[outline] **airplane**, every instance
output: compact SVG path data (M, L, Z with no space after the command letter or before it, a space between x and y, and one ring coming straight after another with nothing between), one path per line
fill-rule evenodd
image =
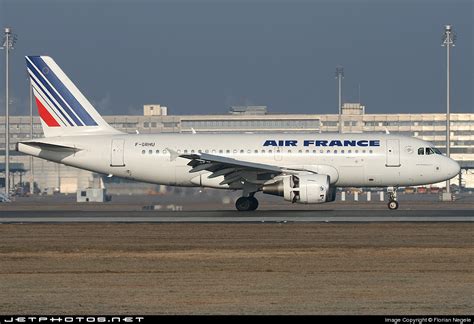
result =
M319 204L335 201L337 187L378 187L387 188L389 199L388 208L394 210L398 208L397 187L423 185L444 181L452 178L460 172L459 164L444 155L430 143L419 139L391 134L326 134L316 133L206 134L200 133L158 134L128 134L115 129L108 124L50 56L26 56L27 67L45 138L37 138L19 142L16 149L20 152L47 160L90 171L133 180L164 185L190 187L204 187L242 191L242 196L234 203L238 211L252 211L258 209L258 201L254 195L259 192L283 197L286 202L305 204Z

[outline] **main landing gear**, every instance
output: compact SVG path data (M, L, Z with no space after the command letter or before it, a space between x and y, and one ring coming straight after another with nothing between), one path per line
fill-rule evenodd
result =
M398 209L399 205L399 204L397 200L397 191L396 193L397 188L390 187L387 189L389 196L388 208L391 210L395 210Z
M237 210L240 211L253 211L257 209L259 204L257 199L252 195L248 196L250 197L242 197L238 198L235 204Z

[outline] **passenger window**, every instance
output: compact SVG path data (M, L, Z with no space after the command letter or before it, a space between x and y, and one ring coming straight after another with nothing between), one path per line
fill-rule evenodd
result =
M142 150L142 154L145 154L147 152L144 150Z
M418 155L424 155L424 148L419 148L418 151Z

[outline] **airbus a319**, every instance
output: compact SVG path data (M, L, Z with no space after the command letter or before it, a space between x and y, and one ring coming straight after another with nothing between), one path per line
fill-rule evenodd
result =
M132 134L124 133L113 128L105 121L50 56L26 56L26 62L45 138L23 141L17 144L17 150L26 154L86 170L133 180L173 186L194 187L205 187L241 191L242 195L235 204L238 211L252 211L258 208L257 192L276 195L291 203L318 204L335 201L337 187L387 187L389 194L388 209L395 209L399 206L396 193L396 187L430 184L450 179L459 174L460 168L458 163L444 155L430 143L414 138L390 134L297 134L279 133L267 134Z

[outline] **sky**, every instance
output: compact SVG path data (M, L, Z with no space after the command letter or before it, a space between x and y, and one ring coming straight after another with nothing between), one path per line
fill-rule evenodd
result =
M168 107L169 114L226 114L232 105L266 105L271 113L338 113L338 92L335 71L338 65L344 66L343 102L363 102L367 113L440 113L446 112L446 49L441 46L445 24L452 24L456 34L456 45L451 51L451 112L474 112L473 78L474 0L316 0L312 1L290 0L215 1L105 0L0 0L0 27L10 26L19 38L10 56L10 79L11 115L24 115L29 113L28 85L24 55L50 55L57 62L100 113L105 115L142 114L144 104L161 104ZM3 49L0 53L0 115L5 113L5 58Z

